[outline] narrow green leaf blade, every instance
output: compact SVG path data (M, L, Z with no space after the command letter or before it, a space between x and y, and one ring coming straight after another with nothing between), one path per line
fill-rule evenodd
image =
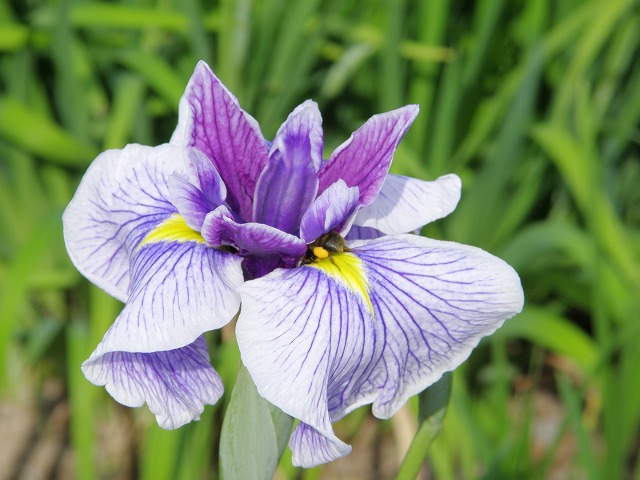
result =
M220 459L221 477L226 480L259 479L267 480L272 478L291 431L293 420L260 396L246 368L241 366L223 422L220 445Z
M446 414L450 398L452 381L452 372L446 372L437 382L419 394L419 416L420 426L406 454L397 476L397 480L416 479L425 458L429 447L442 428L442 423Z
M0 134L12 143L25 151L57 164L65 166L86 166L97 155L97 151L91 146L78 140L50 119L32 111L26 106L10 97L0 98Z

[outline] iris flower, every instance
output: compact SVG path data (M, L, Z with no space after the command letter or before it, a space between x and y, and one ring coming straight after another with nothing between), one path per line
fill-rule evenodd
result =
M73 263L90 280L126 305L82 369L87 377L125 405L139 406L146 402L163 428L175 428L199 417L205 405L216 403L223 391L221 380L210 364L203 333L227 325L240 311L235 331L242 358L262 397L300 421L290 439L294 464L309 467L347 455L351 447L335 436L331 424L359 406L371 404L374 416L389 419L412 395L417 394L464 361L483 336L489 335L522 309L523 295L518 275L503 261L478 248L420 237L411 232L454 211L460 197L460 178L451 174L429 182L388 173L395 149L419 111L415 105L374 116L323 161L323 133L317 104L308 100L291 112L271 143L264 139L256 122L203 62L199 63L180 102L179 124L169 144L153 147L134 145L102 153L91 165L63 216L66 245Z

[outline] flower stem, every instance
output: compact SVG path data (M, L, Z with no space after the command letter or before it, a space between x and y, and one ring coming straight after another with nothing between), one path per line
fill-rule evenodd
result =
M429 447L441 429L443 420L446 414L450 396L452 379L452 372L447 372L434 384L428 388L419 395L419 415L420 425L400 467L396 480L411 480L416 479L425 458Z

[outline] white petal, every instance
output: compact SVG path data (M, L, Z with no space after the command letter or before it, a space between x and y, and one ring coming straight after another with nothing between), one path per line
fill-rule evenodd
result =
M126 406L137 407L147 403L151 412L155 415L159 425L166 429L174 429L194 420L198 420L206 404L215 404L223 393L223 386L219 376L211 366L204 336L200 337L192 344L179 349L162 352L144 353L113 352L105 355L94 354L83 365L82 369L88 379L97 386L105 386L108 392L119 402Z
M522 309L523 295L518 275L503 261L477 248L410 235L350 243L352 253L335 254L329 259L294 269L277 270L262 278L247 282L239 289L242 299L242 309L237 326L237 338L243 360L261 395L290 415L300 419L325 439L320 442L311 431L292 443L292 447L306 449L297 453L301 462L320 463L345 450L329 425L359 406L372 402L374 415L387 418L397 411L411 395L418 393L464 361L482 337L491 333ZM315 456L306 446L323 444ZM346 269L343 258L355 258Z
M460 198L461 182L457 175L451 174L440 177L436 180L429 182L407 177L389 174L387 177L378 197L369 205L359 210L355 220L354 225L374 228L389 235L393 235L412 232L431 222L449 215L455 209Z
M235 288L243 283L240 258L230 253L222 252L198 242L173 242L146 243L135 255L132 264L132 290L123 310L109 330L96 350L96 354L121 351L134 352L152 352L175 349L190 344L204 332L223 326L231 320L238 311L240 300Z
M414 235L399 235L353 245L352 251L363 261L372 294L371 298L375 312L374 323L382 328L385 336L384 353L372 373L378 392L373 405L373 414L381 418L389 418L413 395L418 393L439 379L444 372L453 370L465 360L481 339L497 330L505 321L521 311L524 298L518 274L502 260L480 249L451 242L438 241Z
M299 438L294 436L290 444L300 465L308 467L337 458L348 453L349 448L334 435L331 424L334 419L330 405L343 403L339 400L343 390L364 389L376 393L364 384L368 381L368 373L375 364L371 359L380 357L382 350L382 337L377 336L368 310L358 307L359 300L355 294L317 268L307 266L294 269L279 269L260 279L247 282L241 287L242 305L236 332L243 361L256 384L259 393L286 413L309 425L304 432L298 432ZM310 445L323 445L316 451L310 450Z
M167 179L172 172L184 172L184 162L182 149L167 145L152 148L138 145L128 145L124 150L108 150L96 158L85 174L72 200L63 214L64 238L70 258L81 273L91 281L121 301L126 301L129 291L129 254L149 230L176 211L169 199Z

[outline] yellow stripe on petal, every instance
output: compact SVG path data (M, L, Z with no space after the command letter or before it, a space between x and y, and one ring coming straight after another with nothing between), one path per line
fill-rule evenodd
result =
M206 243L204 239L200 233L194 230L187 225L185 219L177 213L172 215L168 218L149 231L137 248L139 249L146 245L161 242L191 242Z
M360 258L350 253L343 252L339 253L333 253L326 258L319 258L312 263L305 265L320 269L328 275L340 281L363 299L373 318L373 309L369 293L369 285Z

